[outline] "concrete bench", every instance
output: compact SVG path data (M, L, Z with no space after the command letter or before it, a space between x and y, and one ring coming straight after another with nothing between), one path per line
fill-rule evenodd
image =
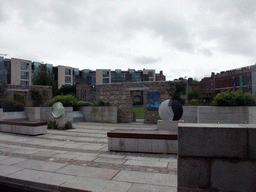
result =
M177 142L178 135L177 131L161 130L151 129L151 130L129 129L117 129L107 133L108 139L108 149L111 151L137 152L160 153L175 153L176 155L178 148L178 140Z
M47 132L47 122L39 122L21 121L0 121L0 131L4 132L20 134L31 135L35 135L46 134Z

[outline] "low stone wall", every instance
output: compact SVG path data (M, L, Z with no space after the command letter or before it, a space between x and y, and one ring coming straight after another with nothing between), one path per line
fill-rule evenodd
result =
M256 126L252 125L210 124L187 124L179 124L178 135L178 191L184 192L193 191L242 191L251 192L256 191L256 185L255 181L256 175Z
M0 121L3 121L3 108L0 108Z
M85 118L85 121L98 122L102 122L117 123L117 107L113 106L108 106L110 107L105 106L103 107L80 107L79 110L81 111Z
M49 119L53 119L52 111L52 107L41 107L40 110L40 120L43 121L48 121ZM73 107L65 107L65 114L67 121L73 122Z
M255 124L256 122L256 107L226 107L204 106L183 106L183 110L184 112L182 117L181 120L184 120L185 123L212 123L237 124L246 124L244 123Z

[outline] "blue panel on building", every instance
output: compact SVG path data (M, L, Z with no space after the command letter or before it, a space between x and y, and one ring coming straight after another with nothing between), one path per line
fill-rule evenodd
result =
M150 110L158 110L160 103L160 92L148 92L147 95L147 109Z

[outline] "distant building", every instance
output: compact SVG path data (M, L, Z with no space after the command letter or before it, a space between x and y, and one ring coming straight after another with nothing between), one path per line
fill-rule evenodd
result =
M128 82L156 81L165 81L165 77L162 71L160 71L160 74L156 74L154 69L145 69L141 70L129 69L127 71L123 71L120 69L116 69L112 71L111 69L96 69L95 71L88 69L79 70L78 68L74 68L66 66L59 65L55 67L51 64L46 64L39 62L13 58L9 59L0 56L0 83L5 82L8 84L17 85L32 85L32 79L39 69L40 65L45 65L48 70L54 74L55 79L58 83L58 89L63 85L73 85L83 83L93 86L101 84L106 84Z

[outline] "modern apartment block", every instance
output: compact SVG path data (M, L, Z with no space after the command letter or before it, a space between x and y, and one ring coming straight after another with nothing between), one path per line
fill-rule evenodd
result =
M32 85L32 79L39 69L40 65L44 65L47 69L55 75L55 79L58 83L58 89L63 85L72 85L80 83L85 83L92 86L103 84L119 83L126 82L131 82L154 81L165 81L165 77L160 70L160 74L156 74L154 69L145 69L141 70L129 69L127 71L123 71L120 69L110 70L112 69L99 69L93 70L87 69L79 70L78 68L74 68L66 66L59 65L55 67L51 64L46 64L39 62L13 58L9 59L0 57L0 83L5 82L8 84L19 85Z

